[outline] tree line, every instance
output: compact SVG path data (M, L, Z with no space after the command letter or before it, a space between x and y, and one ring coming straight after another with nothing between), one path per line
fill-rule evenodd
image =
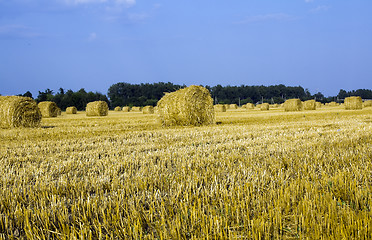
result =
M119 82L110 86L108 90L107 96L98 92L86 92L84 88L75 92L71 90L65 91L62 87L55 93L51 90L40 91L36 99L37 102L46 101L53 101L63 110L70 106L75 106L79 110L84 110L88 102L101 100L107 102L111 109L117 106L143 106L150 105L155 106L160 99L168 92L172 92L187 86L179 85L168 82L132 84L123 82ZM220 85L212 86L205 86L210 92L215 104L235 104L242 105L248 103L260 103L265 102L273 104L276 103L281 104L287 99L298 98L303 101L313 99L325 103L333 101L342 102L345 97L354 96L360 96L364 99L372 99L372 90L366 89L362 89L347 91L341 89L337 96L326 97L320 92L312 95L309 90L299 86L286 86L280 83L279 85L263 86L250 86L246 85L236 86L224 86ZM21 96L33 97L29 91Z

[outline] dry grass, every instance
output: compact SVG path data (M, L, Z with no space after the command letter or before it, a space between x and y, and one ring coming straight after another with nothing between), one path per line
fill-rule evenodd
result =
M0 128L25 127L36 127L40 126L40 123L42 116L37 104L33 99L27 97L11 96L0 96Z
M104 118L87 118L82 114L43 119L43 128L33 129L0 129L0 162L0 239L343 239L372 239L372 233L372 184L371 180L372 164L372 132L371 108L354 111L334 108L308 112L261 111L221 112L215 118L222 124L198 127L181 127L163 128L156 123L154 115L119 112Z

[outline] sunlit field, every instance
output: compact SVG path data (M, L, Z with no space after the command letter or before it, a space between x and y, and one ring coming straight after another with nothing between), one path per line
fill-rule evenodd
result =
M253 110L234 110L216 114L217 124L205 127L172 127L164 128L159 125L154 114L128 113L110 111L108 117L86 117L84 111L72 116L63 112L58 118L42 118L42 127L33 129L0 129L0 239L372 239L372 107L348 111L338 107L328 107L314 111L286 112L280 108L267 111Z

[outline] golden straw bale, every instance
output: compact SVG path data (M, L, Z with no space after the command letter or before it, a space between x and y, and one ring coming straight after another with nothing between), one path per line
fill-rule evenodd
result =
M249 103L245 104L245 106L246 110L250 110L255 108L255 105L252 103Z
M25 127L36 127L40 126L42 116L37 104L33 99L28 97L12 96L0 96L0 128Z
M237 104L230 104L229 107L229 109L238 109L238 108Z
M205 88L201 86L192 85L192 86L170 93L166 93L164 97L158 101L158 113L159 119L163 126L182 125L191 125L196 126L214 124L215 122L215 113L213 105L213 100L210 95L209 91Z
M141 112L142 111L142 107L138 107L134 106L131 108L131 112Z
M222 104L216 104L218 105L214 105L214 108L215 112L226 112L226 106Z
M108 115L108 111L109 109L107 103L104 101L96 101L92 102L89 102L86 106L86 116L106 116Z
M227 111L230 107L230 105L228 104L224 104L226 108Z
M339 104L333 101L333 102L328 103L327 107L328 106L330 107L334 107L339 106Z
M278 108L279 106L279 104L272 104L268 106L271 108Z
M287 111L301 111L303 106L302 107L302 103L300 99L289 99L285 101L284 106L284 110Z
M128 106L124 106L122 109L123 112L129 112L130 111L130 107Z
M142 110L143 114L154 114L154 107L152 106L144 106Z
M119 106L118 106L114 108L114 111L121 111L123 109Z
M260 106L260 110L262 111L266 111L269 110L269 104L267 103L262 103Z
M42 116L42 117L46 118L53 117L57 117L58 113L58 105L57 107L56 103L49 101L39 102L38 106L41 112Z
M353 110L362 109L363 107L363 102L361 97L359 96L352 96L350 97L346 97L344 101L344 105L346 110Z
M320 102L315 102L316 108L317 110L317 108L321 108L322 107L322 103Z
M366 107L372 107L372 100L366 100L365 102L364 100L363 106Z
M77 114L77 108L74 106L70 106L72 107L67 107L66 110L66 114Z
M58 106L57 111L57 115L60 116L62 115L62 111Z
M303 102L303 106L304 110L316 110L316 101L314 100L308 100Z

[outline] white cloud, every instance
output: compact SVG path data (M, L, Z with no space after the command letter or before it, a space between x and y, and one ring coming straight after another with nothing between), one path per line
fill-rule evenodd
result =
M326 11L330 9L332 7L328 6L322 5L321 6L317 6L317 7L310 10L310 12L315 13L323 11Z
M97 34L95 32L91 32L93 33L90 33L88 40L90 41L94 41L97 37Z
M315 1L313 0L305 0L306 3L309 3Z
M273 14L259 15L253 16L247 17L247 18L241 21L235 23L241 24L257 22L270 21L288 21L295 20L296 18L296 17L283 13L277 13Z

